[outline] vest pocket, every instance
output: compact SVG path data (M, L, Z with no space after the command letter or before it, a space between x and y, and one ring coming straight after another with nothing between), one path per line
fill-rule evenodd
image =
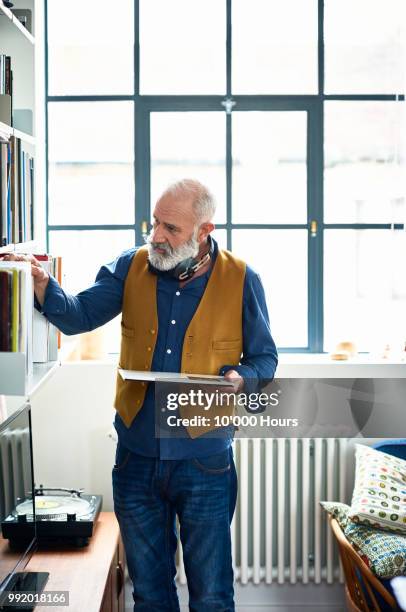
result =
M121 325L121 329L122 335L126 336L127 337L134 337L135 335L135 329L126 327L122 323Z
M215 341L215 339L212 343L212 346L213 350L219 350L217 351L226 350L237 350L240 346L240 341L241 340L238 339L234 340L221 340Z

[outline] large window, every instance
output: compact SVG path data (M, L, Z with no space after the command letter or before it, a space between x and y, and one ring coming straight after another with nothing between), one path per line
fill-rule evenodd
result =
M404 81L405 35L399 0L184 0L123 0L115 11L106 0L47 0L48 247L65 256L68 291L78 292L92 282L99 267L133 244L142 244L158 196L171 181L192 176L209 185L218 202L215 237L223 248L230 249L260 273L266 292L273 334L279 350L316 352L333 350L339 341L353 340L361 351L381 351L386 344L400 346L406 339L406 289L402 264L406 260L404 151L405 120ZM118 349L117 321L110 326L110 350Z

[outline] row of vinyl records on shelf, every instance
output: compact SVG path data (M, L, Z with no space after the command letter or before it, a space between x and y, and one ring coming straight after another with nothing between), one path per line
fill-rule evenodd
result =
M11 61L11 57L7 55L0 54L0 95L6 94L12 96L12 78Z
M0 142L0 246L5 246L12 243L19 243L32 241L34 237L34 158L24 149L25 143L15 136L10 136L8 142Z
M0 352L7 353L24 353L26 357L26 374L32 373L32 364L56 360L61 338L60 333L39 311L34 308L34 296L30 262L4 261L0 254ZM61 257L56 257L46 254L34 255L45 269L61 284L62 278L62 262Z

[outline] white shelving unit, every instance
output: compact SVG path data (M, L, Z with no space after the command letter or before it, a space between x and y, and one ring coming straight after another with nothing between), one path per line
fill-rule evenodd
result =
M66 341L58 352L58 357L56 361L45 363L34 363L32 375L23 380L19 380L19 387L13 390L19 391L21 395L9 393L2 393L6 398L5 404L8 417L23 406L26 402L30 403L34 396L42 389L43 385L47 383L50 378L58 372L60 366L65 362L70 359L70 357L75 351L78 341L77 337L69 336ZM1 417L1 397L0 399L0 419Z
M30 376L25 374L25 359L26 357L24 353L8 353L0 352L0 369L1 373L0 378L1 394L8 396L21 396L28 400L37 389L60 365L60 360L44 363L37 363L33 364L33 372ZM7 372L7 376L3 376L3 372Z
M6 7L0 2L0 17L3 17L8 20L11 26L17 29L33 46L35 43L35 38L21 23L14 15L10 9Z
M30 253L34 252L36 248L36 241L30 241L23 243L16 243L18 244L11 243L3 247L0 247L0 253L6 253L20 251L18 252Z
M0 141L6 141L11 137L9 136L14 136L24 141L25 142L35 146L37 140L33 136L19 130L15 129L0 121Z
M14 7L32 10L32 34L28 31L14 15L12 11L4 6L0 0L0 53L11 56L11 66L13 73L13 110L23 110L32 112L32 130L20 130L16 120L13 126L0 122L0 141L6 141L12 136L21 139L35 158L34 215L34 241L0 246L0 253L15 252L35 253L45 251L45 150L43 145L45 141L45 114L44 47L43 37L44 17L44 0L13 0ZM25 353L0 352L0 395L12 396L25 402L60 366L60 359L52 362L33 364L33 374L27 373L25 365Z
M35 242L38 242L38 228L44 225L44 215L38 216L36 210L43 198L44 189L38 190L39 182L43 183L44 173L42 169L37 177L37 136L39 131L43 140L44 128L38 129L44 122L38 123L38 108L43 108L44 100L44 93L40 96L40 91L36 86L36 81L43 71L34 35L25 28L11 10L5 7L0 0L0 53L11 57L12 83L12 119L9 125L0 120L0 141L5 142L9 141L11 137L19 138L24 144L24 149L35 158L34 181L34 212L35 216L34 221ZM17 0L13 3L15 8L25 8L31 10L33 32L37 29L36 8L41 4L35 0ZM0 253L15 250L15 245L0 246Z

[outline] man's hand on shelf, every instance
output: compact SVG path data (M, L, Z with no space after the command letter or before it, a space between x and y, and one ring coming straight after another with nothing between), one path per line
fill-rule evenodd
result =
M31 262L31 272L33 277L34 291L39 302L42 307L45 297L45 293L49 280L49 275L38 260L32 254L8 253L3 256L3 261L24 261Z

